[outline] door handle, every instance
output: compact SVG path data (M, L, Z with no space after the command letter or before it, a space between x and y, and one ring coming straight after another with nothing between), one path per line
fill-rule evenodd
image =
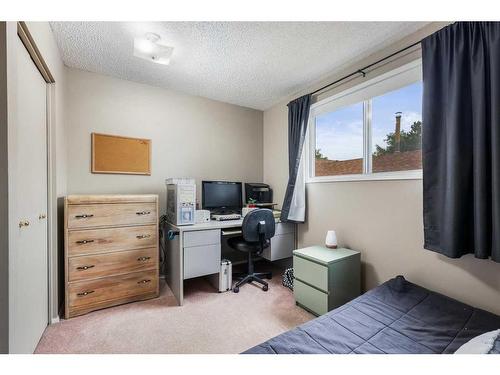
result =
M150 235L137 235L136 238L138 239L142 239L149 238L152 236Z
M19 228L25 227L30 225L30 222L28 220L24 219L20 221L19 224Z
M143 279L145 280L138 281L137 284L145 284L151 282L151 280L149 279Z
M152 258L148 256L142 256L144 257L140 257L136 260L139 261L146 261Z
M43 213L39 215L39 220L45 219L47 217L46 214Z
M81 214L79 215L75 215L75 218L78 219L90 218L94 216L93 214Z
M151 213L150 211L139 211L141 212L136 212L137 215L147 215Z

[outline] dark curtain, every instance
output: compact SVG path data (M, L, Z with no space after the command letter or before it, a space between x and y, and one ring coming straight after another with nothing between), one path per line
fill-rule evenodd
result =
M425 248L455 259L471 252L478 258L500 262L500 22L457 22L422 40L423 78L424 85L423 104L423 203Z
M294 197L294 195L297 179L307 129L311 100L311 95L309 94L291 101L288 105L288 142L289 164L289 177L281 214L281 221L305 222L305 212L301 212L305 209L305 189L297 190L298 194L304 195L300 197ZM295 202L302 202L303 206L299 208Z

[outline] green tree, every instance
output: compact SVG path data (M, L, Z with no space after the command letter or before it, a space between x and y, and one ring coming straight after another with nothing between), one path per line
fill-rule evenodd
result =
M417 150L421 149L421 148L422 121L415 121L411 126L410 131L401 130L400 135L400 150L401 152ZM384 148L376 144L376 151L374 152L374 156L379 156L387 154L394 153L396 149L395 134L394 132L390 132L383 141L388 145Z
M328 157L327 157L322 154L320 149L316 149L315 152L315 159L318 160L328 160Z

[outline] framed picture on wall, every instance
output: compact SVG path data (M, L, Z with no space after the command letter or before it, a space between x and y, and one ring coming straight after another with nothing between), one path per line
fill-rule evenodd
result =
M92 149L91 172L102 174L123 174L146 175L151 175L151 139L146 139L136 138L96 133L91 133L91 145Z

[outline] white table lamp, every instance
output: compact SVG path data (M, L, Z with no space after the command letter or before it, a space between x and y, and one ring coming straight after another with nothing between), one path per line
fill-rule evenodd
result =
M333 249L336 249L337 247L337 238L336 234L334 230L329 230L327 233L326 237L325 242L326 247Z

